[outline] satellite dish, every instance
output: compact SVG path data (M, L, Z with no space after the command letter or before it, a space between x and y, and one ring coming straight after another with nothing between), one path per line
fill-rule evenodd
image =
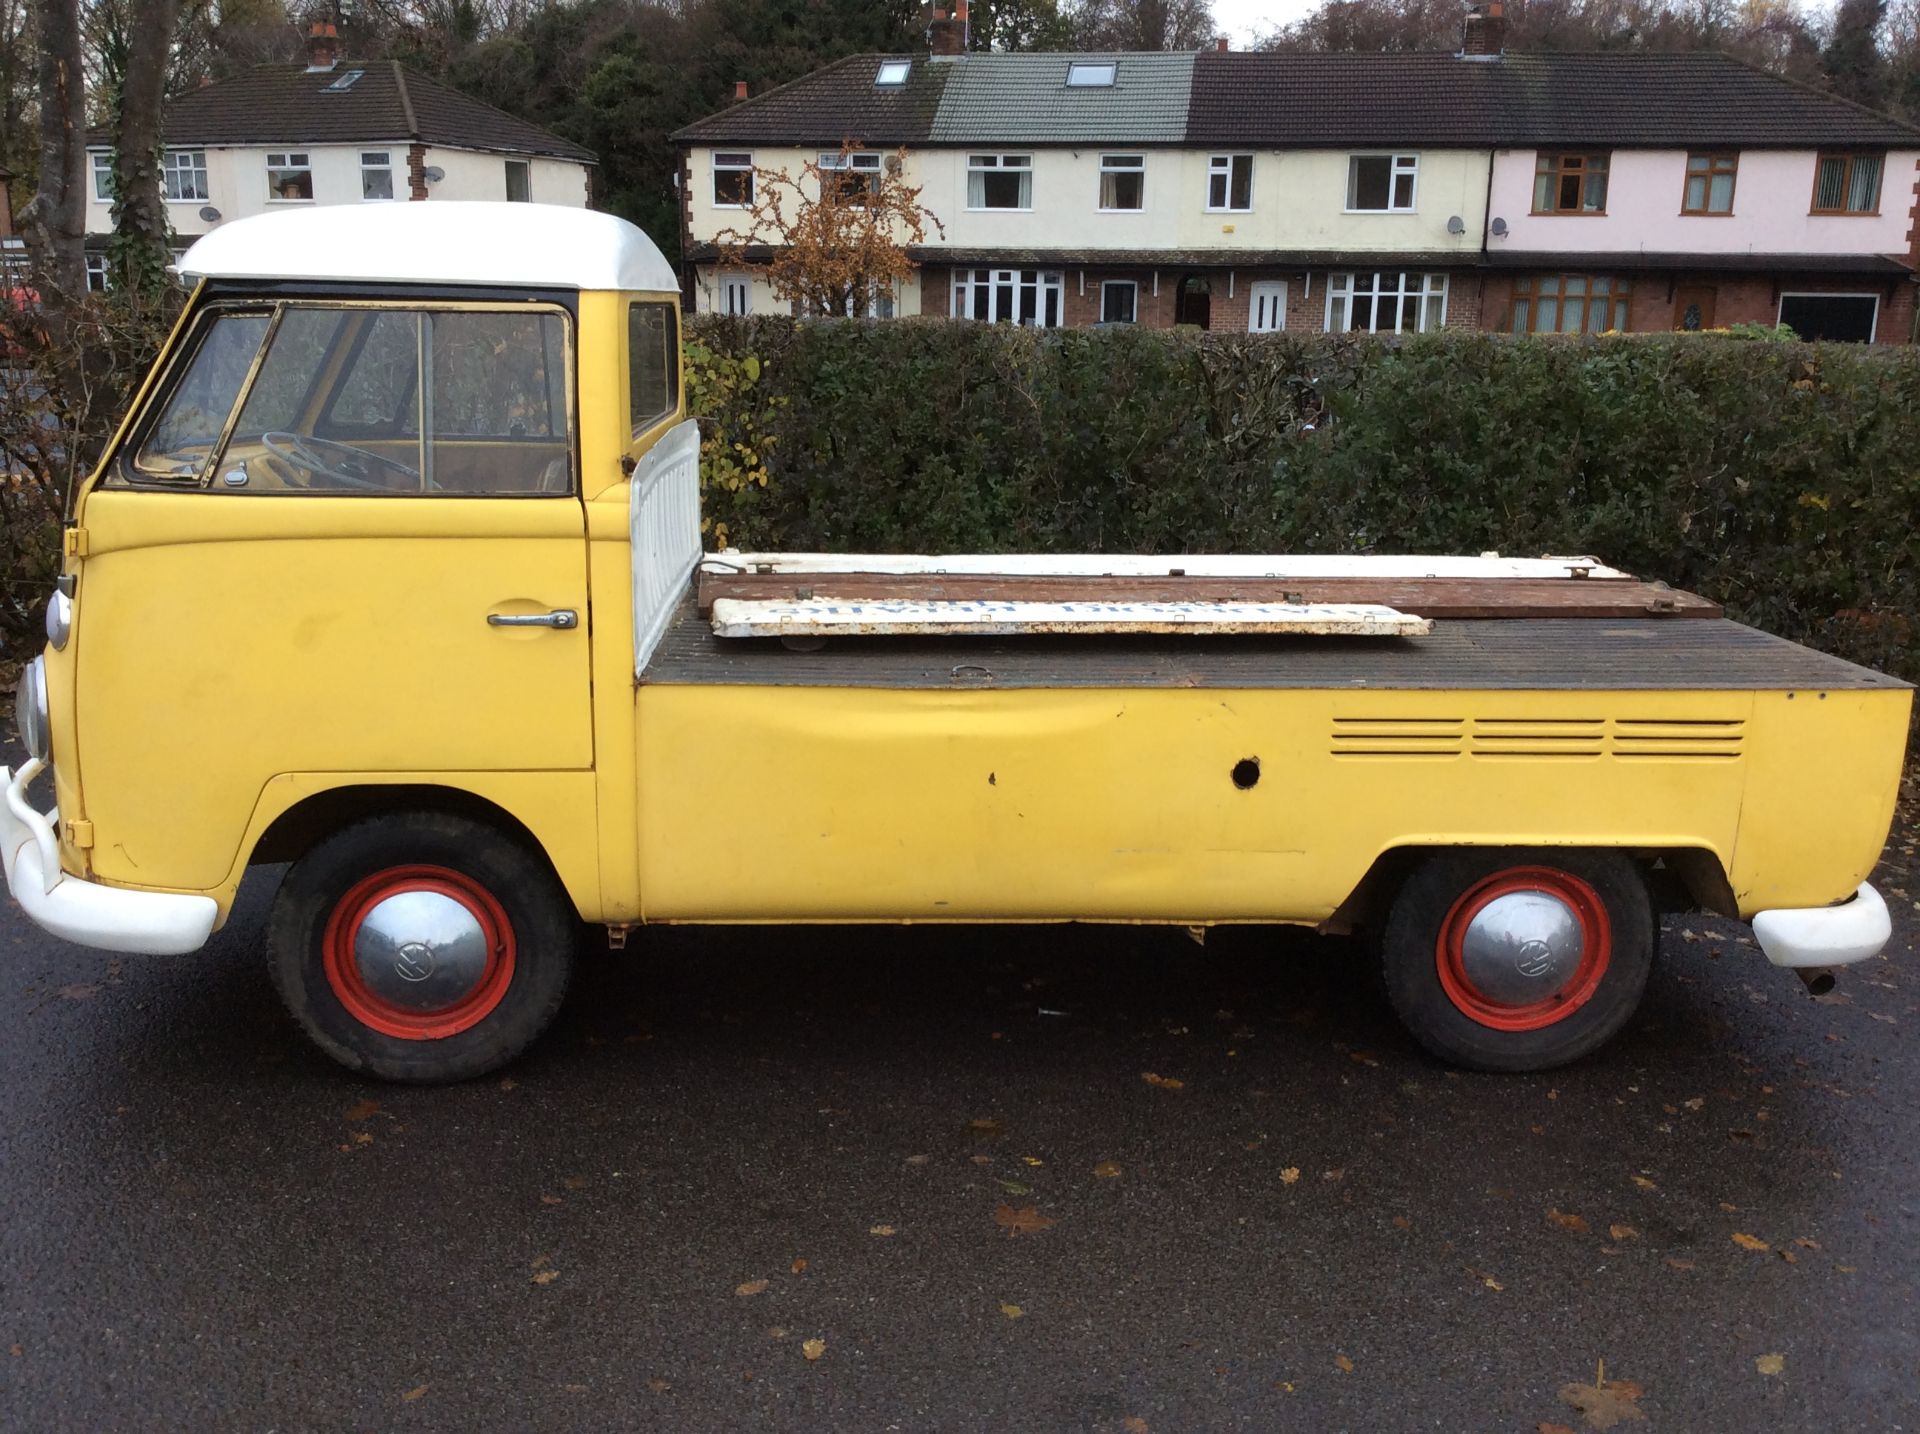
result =
M1507 223L1503 218L1497 217L1492 220L1491 227L1491 232L1494 237L1506 237L1509 231Z
M437 166L427 166L423 172L423 177L429 183L437 183L444 179L445 175L443 169Z
M1451 235L1459 235L1464 234L1465 230L1464 222L1461 216L1456 215L1450 217L1447 222L1447 232Z
M215 206L207 205L199 208L198 217L208 223L217 223L222 217L221 212Z

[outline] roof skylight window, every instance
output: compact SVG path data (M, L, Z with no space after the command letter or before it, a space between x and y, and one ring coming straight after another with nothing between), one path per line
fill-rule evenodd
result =
M1068 87L1109 87L1114 86L1117 66L1114 62L1075 62L1069 64L1066 81Z
M912 64L904 60L888 60L881 63L874 80L875 85L880 87L901 86L907 82Z
M350 89L361 79L365 72L359 68L344 73L324 89L329 92L343 92Z

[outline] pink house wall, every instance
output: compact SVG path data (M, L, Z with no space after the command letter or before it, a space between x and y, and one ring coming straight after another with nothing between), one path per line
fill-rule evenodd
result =
M1494 157L1490 218L1504 218L1510 230L1506 238L1487 238L1490 251L1851 254L1907 255L1918 150L1887 153L1878 215L1872 216L1810 216L1816 151L1740 151L1732 216L1682 216L1686 151L1612 150L1606 215L1539 216L1531 213L1537 150L1498 150Z

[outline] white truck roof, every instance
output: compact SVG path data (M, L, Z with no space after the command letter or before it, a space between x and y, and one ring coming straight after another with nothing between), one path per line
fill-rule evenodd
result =
M680 286L672 268L644 231L613 215L577 208L526 202L433 201L304 207L233 220L196 241L181 259L178 270L188 278L319 280L378 283L460 284L658 292L676 292Z

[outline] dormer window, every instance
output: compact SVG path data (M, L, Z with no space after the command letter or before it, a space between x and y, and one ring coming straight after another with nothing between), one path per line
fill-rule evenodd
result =
M1066 81L1067 87L1113 87L1118 66L1113 62L1075 62L1069 64Z
M910 76L911 62L903 60L888 60L882 62L877 71L874 82L877 87L894 87L903 86Z

